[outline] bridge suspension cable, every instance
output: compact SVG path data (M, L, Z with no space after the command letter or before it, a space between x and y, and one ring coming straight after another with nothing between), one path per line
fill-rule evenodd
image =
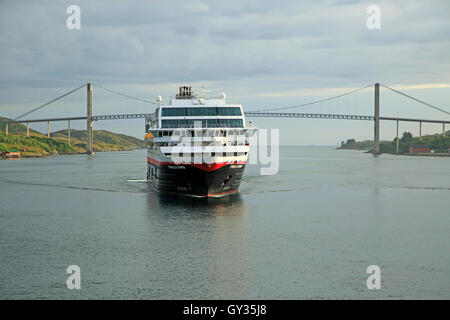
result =
M273 111L289 109L307 106L323 102L329 101L335 99L355 93L362 90L373 86L373 84L370 84L365 86L339 95L323 99L317 100L310 102L302 104L284 107L268 109L264 109L253 111L251 112L262 112Z
M385 85L381 84L380 84L381 86L394 92L401 95L413 100L420 103L432 108L439 111L448 114L446 115L450 115L450 112L441 108L413 97L397 90L389 87Z
M132 96L125 94L122 93L111 89L109 89L97 84L94 84L95 86L104 90L115 94L118 95L128 98L136 100L142 102L149 103L154 105L158 105L158 103L144 99L137 97Z
M86 84L82 84L82 85L56 98L48 102L38 106L27 112L23 114L22 114L14 119L13 120L15 121L38 110L46 106L63 98L64 97L69 95L86 86Z

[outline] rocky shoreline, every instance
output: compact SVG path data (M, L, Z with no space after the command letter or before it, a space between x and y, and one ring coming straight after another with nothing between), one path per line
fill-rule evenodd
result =
M381 152L378 154L402 155L406 156L410 156L437 157L450 157L450 153L405 153L385 152ZM364 153L370 153L374 154L374 149L360 148L348 148L338 147L337 150L349 150L360 151L364 151Z

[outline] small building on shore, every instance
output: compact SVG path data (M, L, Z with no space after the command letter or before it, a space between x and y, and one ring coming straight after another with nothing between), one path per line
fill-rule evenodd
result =
M20 151L15 149L10 149L12 150L7 150L1 153L1 155L3 158L10 159L17 159L21 157L21 155Z
M409 146L409 153L430 153L431 149L432 148L428 145L420 144L413 144Z

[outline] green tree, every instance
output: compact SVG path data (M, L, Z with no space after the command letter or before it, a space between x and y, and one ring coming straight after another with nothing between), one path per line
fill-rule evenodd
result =
M352 147L356 144L356 140L354 139L348 139L346 143L347 148L348 147Z
M400 139L401 143L408 143L412 141L413 139L413 135L409 132L404 132L402 138Z

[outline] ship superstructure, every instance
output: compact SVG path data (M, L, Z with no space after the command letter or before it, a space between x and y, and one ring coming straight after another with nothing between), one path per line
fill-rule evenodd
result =
M217 97L206 97L204 92L193 92L192 86L180 86L179 91L169 104L164 105L158 96L159 106L151 116L146 118L146 140L148 151L147 157L148 163L147 180L158 192L180 194L198 197L206 197L221 196L238 192L239 187L248 157L249 147L249 141L256 131L255 127L246 125L243 109L241 105L227 105L225 101L225 94L221 91Z

